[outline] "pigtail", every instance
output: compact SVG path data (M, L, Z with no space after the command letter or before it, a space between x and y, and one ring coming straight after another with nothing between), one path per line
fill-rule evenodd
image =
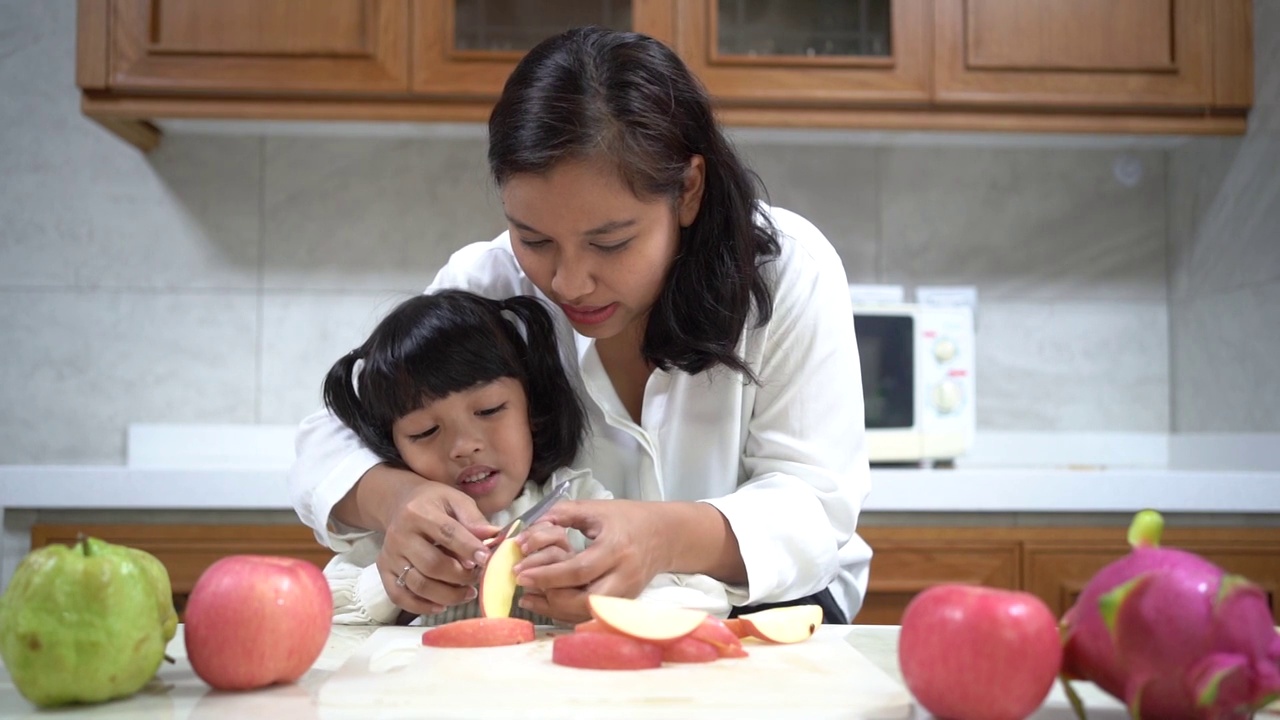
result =
M587 427L586 412L567 375L559 353L555 326L548 311L538 299L528 296L515 296L499 302L501 309L512 314L524 327L524 338L521 347L521 361L525 370L530 423L533 436L534 456L530 471L530 480L542 484L555 470L573 463L585 438Z
M399 462L399 454L386 431L369 415L356 390L356 366L363 356L362 349L355 349L343 356L329 369L323 384L323 395L325 406L372 450L385 460Z

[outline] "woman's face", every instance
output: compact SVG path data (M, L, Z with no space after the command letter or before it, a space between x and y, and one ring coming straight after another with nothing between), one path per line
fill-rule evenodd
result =
M448 395L402 417L393 424L392 433L394 443L408 467L421 476L451 485L474 498L480 511L487 516L507 508L521 492L530 470L533 448L525 390L515 378L501 378L492 382Z
M523 174L510 177L502 187L502 199L516 259L530 280L564 311L574 328L582 335L600 340L614 338L629 330L641 337L649 310L655 302L679 247L680 226L693 222L702 190L702 158L696 156L687 175L685 192L673 203L668 197L642 201L631 192L610 166L596 160L564 161L542 175Z

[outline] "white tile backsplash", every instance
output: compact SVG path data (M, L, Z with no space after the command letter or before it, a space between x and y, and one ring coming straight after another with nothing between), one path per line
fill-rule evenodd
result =
M1170 421L1168 353L1168 309L1164 303L1014 303L995 301L982 303L977 333L978 359L976 382L978 430L1125 432L1166 432Z
M881 179L884 282L978 285L982 299L1008 301L1114 301L1120 304L1164 300L1166 289L1164 154L1156 151L976 149L962 148L886 148ZM1114 178L1113 165L1118 161L1137 162L1142 176L1131 188Z
M468 139L380 139L346 140L268 138L266 157L264 286L269 289L362 291L373 290L422 290L455 250L469 243L490 240L506 228L496 194L487 180L484 141Z
M256 298L223 293L157 293L2 289L0 293L0 334L6 345L0 368L0 462L22 464L59 463L121 463L128 422L254 422L257 309Z

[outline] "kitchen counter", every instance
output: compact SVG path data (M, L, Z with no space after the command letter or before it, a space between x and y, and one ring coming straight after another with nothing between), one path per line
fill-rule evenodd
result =
M314 703L318 689L376 628L335 625L326 648L311 670L296 684L240 693L214 692L194 675L186 656L181 628L167 650L177 663L162 665L158 678L133 697L105 704L65 709L56 713L57 718L123 718L187 720L201 718L271 717L275 720L323 718L328 714ZM851 626L851 644L876 665L901 683L901 677L896 659L898 628L887 626ZM0 717L11 718L56 716L52 713L41 713L18 694L7 672L0 666ZM1093 720L1118 720L1126 717L1123 706L1088 683L1077 683L1076 687L1084 699ZM1047 701L1033 717L1044 720L1073 717L1060 687L1056 686ZM933 717L917 707L913 718ZM625 709L620 708L616 717L626 717Z
M872 491L863 508L869 512L926 512L1131 513L1146 506L1167 513L1204 513L1266 515L1280 513L1280 471L1181 471L1150 469L878 469L872 469ZM287 487L287 468L225 468L93 466L0 466L0 513L7 509L54 510L58 509L291 510Z

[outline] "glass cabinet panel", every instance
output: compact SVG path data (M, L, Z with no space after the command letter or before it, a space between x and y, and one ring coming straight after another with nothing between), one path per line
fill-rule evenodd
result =
M892 54L890 17L892 0L717 0L715 22L718 54L722 56L796 56L801 57L850 56L888 57Z
M632 1L626 0L455 0L454 49L461 51L527 51L544 39L574 26L598 25L618 30L632 30Z

